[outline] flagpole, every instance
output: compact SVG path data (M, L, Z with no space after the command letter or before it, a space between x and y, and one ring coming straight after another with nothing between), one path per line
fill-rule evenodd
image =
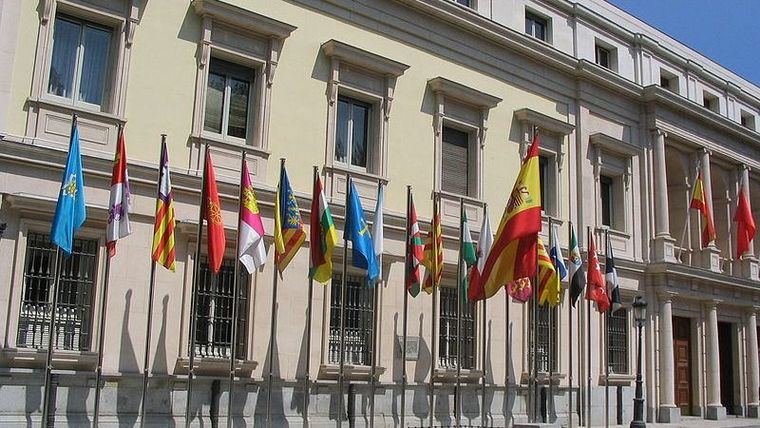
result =
M573 361L572 356L572 299L570 290L572 279L568 277L568 286L567 291L568 303L568 348L570 352L568 354L568 428L573 428L572 419L572 403L573 369L572 365ZM568 221L568 246L572 245L571 240L570 232L572 229L572 221ZM573 250L569 248L569 252Z
M309 422L308 409L310 401L310 370L311 348L312 311L313 287L313 280L312 275L309 275L307 304L306 345L305 373L304 378L304 397L303 404L304 408L303 412L304 422L304 426L309 426ZM315 188L318 177L318 166L313 166L313 184L312 188ZM319 197L322 195L315 195L312 197ZM316 243L311 243L311 245L316 245ZM310 227L314 227L314 225L310 225Z
M411 186L407 185L406 229L404 273L404 297L402 323L403 336L402 345L402 378L400 427L405 427L405 397L407 382L406 359L407 344L408 302L408 298L409 290L406 288L409 280L409 256L410 232L411 226L410 222L411 200Z
M547 422L549 417L550 405L553 401L552 396L553 387L552 383L553 369L553 365L554 361L552 355L556 338L553 330L555 318L554 309L547 301L548 311L548 343L547 356L549 381L548 384L548 393L546 398ZM555 244L553 241L553 218L548 216L549 244L550 252ZM557 256L558 259L562 257L561 250L558 246L557 250L559 254ZM559 281L559 272L557 273Z
M483 312L482 327L483 333L481 362L482 372L481 379L482 383L481 398L481 407L482 411L481 418L481 422L484 427L488 425L486 421L487 414L487 410L485 406L486 392L486 363L487 341L487 320L486 315L487 303L487 299L483 299ZM487 203L484 203L483 210L484 221L486 221L487 211ZM481 257L488 256L482 254Z
M431 360L430 383L430 428L434 427L435 402L434 375L437 357L436 334L436 322L435 317L437 305L437 291L436 274L434 271L431 276L432 296L431 335ZM432 238L431 243L433 248L437 248L437 233L436 218L438 214L438 195L435 191L433 194L433 218L431 236ZM437 268L442 269L443 265ZM431 254L433 253L431 247Z
M456 426L460 427L461 405L461 379L461 367L462 363L461 359L462 355L461 348L461 313L463 309L462 294L462 251L463 231L462 224L464 217L464 207L463 200L460 196L459 200L460 204L459 247L459 251L457 263L457 339L457 368L455 392L455 414Z
M275 264L273 272L273 286L271 307L270 330L270 337L268 357L269 361L267 388L267 397L266 420L267 426L272 426L271 415L272 388L273 386L273 364L276 327L276 322L277 318L276 313L277 297L278 275L278 269L275 256ZM276 197L278 197L282 191L282 171L285 166L285 158L280 158L280 171L281 171L279 187L279 191Z
M185 425L189 428L191 421L191 410L193 382L195 373L194 364L195 351L196 329L196 295L198 286L200 271L201 246L205 208L206 176L206 168L205 161L208 155L209 146L205 143L204 154L204 164L202 176L202 181L198 223L196 249L191 299L191 313L189 337L188 352L189 365L188 372L188 381L186 403Z
M609 309L603 315L604 327L603 332L604 336L604 350L603 350L605 365L605 427L609 427L609 371L607 334ZM609 263L607 250L609 249L609 230L605 228L605 264ZM607 293L610 297L611 294Z
M338 426L342 426L343 417L344 401L343 393L344 389L344 367L345 361L344 352L345 340L344 336L345 332L345 305L347 281L348 249L348 239L346 235L349 204L349 197L351 181L350 173L346 173L346 185L345 192L346 198L345 202L344 225L343 260L342 271L342 279L340 309L340 319L339 366L338 387L339 391Z
M533 353L533 368L532 372L533 396L533 422L535 423L539 421L539 407L538 403L539 399L538 382L538 350L537 341L538 337L537 333L538 327L538 288L539 282L538 249L538 245L536 244L535 258L536 266L532 291L532 311L533 315L532 324L532 341L531 346Z
M235 367L238 337L239 297L239 277L240 273L239 268L240 263L239 258L240 254L236 254L233 273L233 300L232 321L230 343L229 377L228 392L227 421L228 428L233 427L233 418L232 413L233 395L235 376ZM241 178L238 197L238 207L237 230L234 247L236 252L238 251L240 238L240 224L242 216L242 208L240 203L243 199L243 180L245 172L246 153L243 149L241 163Z
M591 400L592 396L591 383L592 385L591 360L591 304L590 300L586 300L586 321L587 325L586 334L587 338L586 342L587 352L587 392L586 390L587 398L587 426L591 427ZM587 258L590 262L591 253L590 255L591 230L590 226L587 226Z
M52 292L52 307L49 325L49 331L47 355L46 361L44 386L43 393L43 410L41 427L48 427L49 417L50 396L52 364L54 338L56 336L55 329L55 321L58 303L58 290L60 279L60 270L63 263L60 247L56 247L55 268L55 273ZM76 114L73 120L76 121Z
M375 348L377 344L378 312L377 306L379 299L379 287L382 286L382 271L383 267L382 260L382 252L378 257L379 276L377 281L374 285L373 292L373 317L372 340L371 368L370 377L370 419L369 424L370 428L374 427L375 406L376 376L377 353ZM383 186L382 182L378 179L378 196L379 196ZM374 222L377 222L378 218L374 218ZM377 239L376 235L373 239Z
M505 390L506 402L509 402L510 384L510 370L509 364L511 349L510 318L510 305L508 288L507 284L505 292L505 365ZM508 425L509 420L507 406L504 406L504 412L505 426Z
M106 254L104 273L104 281L100 309L99 331L98 348L98 361L96 370L95 387L95 399L94 408L93 427L98 427L100 397L101 393L100 383L102 376L103 352L105 337L104 331L105 327L106 303L108 294L107 293L110 276L110 255Z

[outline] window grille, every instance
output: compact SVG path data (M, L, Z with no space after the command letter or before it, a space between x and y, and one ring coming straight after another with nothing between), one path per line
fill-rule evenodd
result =
M439 364L445 368L456 368L458 364L457 333L458 293L455 287L440 287L439 348ZM461 331L460 342L462 349L461 355L462 361L461 369L474 369L475 351L475 302L463 301L463 310L461 320Z
M373 288L369 287L364 276L348 275L346 283L346 297L344 309L345 318L344 327L344 363L355 365L370 365L373 348L372 338L373 320ZM330 327L329 331L328 360L330 364L340 364L340 316L342 274L336 273L332 277L331 292Z
M209 268L207 259L204 255L201 259L196 298L196 324L195 355L202 357L229 358L232 339L233 306L234 300L233 286L234 276L234 259L224 259L218 275L213 274ZM239 276L238 288L239 292L238 321L238 338L236 358L245 359L248 304L247 296L248 284L248 273L242 265L238 268Z
M556 308L549 308L548 305L542 305L537 307L536 311L537 317L537 329L532 340L536 340L536 353L537 359L536 363L537 372L542 373L548 373L550 367L549 360L551 355L551 367L552 371L557 371L557 317ZM533 310L529 306L529 329L533 329ZM529 358L533 359L533 347L531 346L529 350Z
M89 349L92 317L92 297L97 265L97 256L98 244L96 240L74 239L72 253L69 257L62 254L59 260L61 264L58 288L58 302L55 327L54 345L56 349L84 351ZM52 302L49 290L54 286L56 247L50 242L49 234L29 233L27 238L24 273L24 289L20 314L17 346L24 348L46 348L49 338L49 326Z
M607 321L608 364L611 373L622 374L629 374L628 361L628 314L625 308L621 308L616 311L608 314Z

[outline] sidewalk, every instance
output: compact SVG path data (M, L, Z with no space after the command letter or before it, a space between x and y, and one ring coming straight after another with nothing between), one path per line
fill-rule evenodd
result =
M672 424L666 423L647 423L647 427L660 428L696 428L694 427L705 428L729 427L738 428L760 428L760 420L735 417L729 417L725 420L717 421L706 420L700 417L682 417L680 422ZM627 425L610 425L610 427L622 428L626 428L630 425L626 424Z

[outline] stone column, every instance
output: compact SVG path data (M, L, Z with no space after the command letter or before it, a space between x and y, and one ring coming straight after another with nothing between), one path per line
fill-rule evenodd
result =
M754 253L754 242L751 240L749 249L737 262L739 262L741 275L746 278L756 281L760 279L760 265L756 256ZM750 195L749 178L749 166L742 164L739 170L739 190L751 201ZM738 194L737 196L737 205L738 203Z
M665 150L665 141L666 133L659 129L655 129L652 134L652 141L653 163L652 171L654 178L654 190L653 201L655 208L655 231L654 254L655 262L675 262L674 246L675 240L670 236L669 227L668 196Z
M706 337L705 344L705 360L707 392L706 396L707 400L706 419L720 420L726 418L726 409L722 406L720 394L720 364L718 332L717 311L717 306L719 301L713 300L706 303L705 308L706 313L705 330Z
M659 362L660 400L657 421L663 423L676 423L680 421L681 411L675 404L675 385L674 378L675 374L674 363L673 329L672 318L672 293L662 293L657 296L660 302L659 325Z
M711 179L710 154L708 150L703 148L700 152L699 156L699 160L703 181L703 188L708 208L714 219L715 212L713 206ZM715 245L715 243L711 243L709 246L701 250L702 267L717 272L721 272L720 259L720 251ZM704 226L703 224L700 230L700 237Z
M747 331L746 335L747 363L746 361L747 371L747 387L748 391L747 404L747 416L754 418L760 417L760 372L758 356L757 319L756 312L756 308L752 308L748 314L746 327Z

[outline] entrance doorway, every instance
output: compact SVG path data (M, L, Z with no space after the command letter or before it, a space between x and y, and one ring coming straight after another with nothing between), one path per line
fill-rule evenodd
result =
M673 317L674 352L675 382L675 403L681 410L681 415L692 415L691 387L691 349L690 342L691 336L690 319L682 317Z
M727 322L718 322L718 329L719 352L720 370L720 387L721 403L725 408L728 414L736 414L734 395L734 375L733 334L733 327L731 323Z

